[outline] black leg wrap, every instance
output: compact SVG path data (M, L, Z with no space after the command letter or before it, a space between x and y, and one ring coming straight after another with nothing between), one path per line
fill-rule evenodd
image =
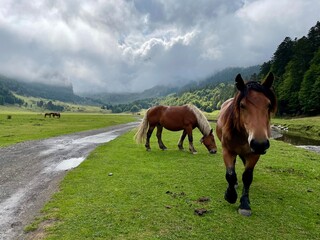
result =
M253 179L253 170L251 169L246 169L243 174L242 177L242 179L244 186L241 199L240 200L240 205L239 207L240 209L251 210L250 206L249 193L249 189Z
M237 182L237 178L234 167L231 169L227 169L226 175L226 179L228 183L228 187L225 193L225 200L226 200L230 203L235 203L237 199L237 193L235 187L235 186Z
M249 197L248 195L242 195L242 197L240 199L240 204L239 208L242 209L251 210L250 206L250 202Z

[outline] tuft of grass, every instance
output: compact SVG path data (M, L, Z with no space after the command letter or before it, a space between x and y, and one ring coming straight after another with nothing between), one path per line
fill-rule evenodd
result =
M243 217L237 213L238 204L229 204L223 198L226 187L225 170L221 152L221 146L217 139L218 151L217 155L209 155L206 149L196 140L201 138L199 131L194 131L195 146L198 151L198 155L193 155L186 151L179 151L176 145L181 133L163 131L163 139L169 150L163 151L158 149L154 135L151 140L152 152L146 152L143 145L138 145L133 142L134 130L110 142L99 147L77 168L68 173L60 186L60 190L43 209L45 219L52 220L51 225L42 230L47 239L320 239L320 160L319 155L284 143L272 140L269 152L261 157L255 169L253 183L251 187L251 205L253 212L252 217ZM238 160L236 169L240 180L243 169L242 163ZM242 184L239 180L238 194L241 193ZM187 150L187 141L184 146Z

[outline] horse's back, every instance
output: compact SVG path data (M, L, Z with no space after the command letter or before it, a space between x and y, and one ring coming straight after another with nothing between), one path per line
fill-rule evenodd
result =
M159 124L166 128L167 129L173 131L177 131L181 130L185 128L185 125L194 125L196 124L196 120L194 116L190 110L187 105L181 106L168 106L158 105L160 106L153 107L149 109L148 114L148 120L150 124L151 125L155 125Z

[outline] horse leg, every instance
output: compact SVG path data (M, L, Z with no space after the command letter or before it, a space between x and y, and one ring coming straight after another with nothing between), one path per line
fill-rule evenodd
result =
M226 169L226 179L228 183L228 186L224 196L225 200L232 204L236 202L237 198L237 193L236 188L238 183L237 181L237 177L235 169L236 156L234 154L230 154L227 150L223 149L223 158L225 163Z
M147 132L146 142L145 146L147 151L150 151L151 150L150 145L150 139L153 131L155 127L156 126L150 126Z
M180 150L184 150L183 146L183 142L187 134L187 133L184 129L183 132L180 138L178 145L178 147Z
M192 128L187 128L186 131L188 135L189 145L189 150L194 154L198 153L197 152L194 147L193 145L193 141Z
M253 173L254 167L259 158L259 155L255 156L253 157L255 158L246 161L244 160L243 160L245 164L245 170L242 176L243 186L242 196L241 196L240 200L239 213L244 216L250 216L251 214L251 210L249 196L249 189L251 184L253 180Z
M158 139L159 148L163 150L166 150L167 148L162 141L162 137L161 139L163 127L161 125L157 125L157 133L156 135Z

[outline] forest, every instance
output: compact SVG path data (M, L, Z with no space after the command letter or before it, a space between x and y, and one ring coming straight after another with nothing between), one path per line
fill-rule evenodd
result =
M276 75L276 79L274 87L278 98L278 115L288 115L292 116L297 115L316 115L320 114L320 32L320 22L317 22L316 25L309 30L308 35L301 38L292 40L291 38L286 37L276 50L271 60L262 64L259 76L265 76L270 70Z

